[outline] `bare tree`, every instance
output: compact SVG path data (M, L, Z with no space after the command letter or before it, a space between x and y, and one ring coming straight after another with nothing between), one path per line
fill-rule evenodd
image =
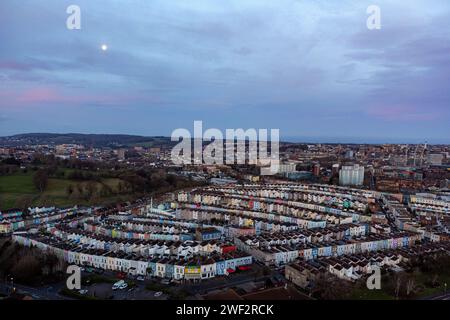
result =
M315 279L314 284L313 293L321 299L328 300L338 300L347 298L351 292L351 286L349 281L342 279L330 274L321 274Z
M406 282L406 295L409 296L414 292L415 286L415 281L413 277L409 277Z
M33 196L31 195L25 195L18 197L15 202L15 206L23 211L25 211L32 205L33 201Z
M66 189L66 195L69 197L73 194L74 190L74 188L72 184L71 184L67 186Z
M94 194L97 188L95 183L91 181L89 181L86 186L85 189L86 189L86 193L85 194L86 200L89 200Z
M48 175L47 171L43 169L39 169L34 175L33 178L33 182L35 186L41 193L44 191L48 184Z

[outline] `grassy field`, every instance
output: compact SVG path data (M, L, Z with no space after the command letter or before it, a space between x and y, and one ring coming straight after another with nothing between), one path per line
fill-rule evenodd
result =
M450 274L441 274L438 276L439 286L435 287L429 287L428 281L431 276L430 274L425 274L421 272L414 272L415 285L421 289L410 299L419 299L424 298L443 293L445 289L444 283L450 284ZM380 290L370 290L366 288L355 288L351 294L350 299L361 300L392 300L396 299L395 296L390 293L383 290L383 282Z
M377 290L359 289L360 288L353 290L350 299L355 300L392 300L395 298L382 290Z
M33 183L32 179L32 175L29 173L17 173L17 174L5 176L0 176L0 209L5 209L9 208L14 207L18 199L24 196L28 196L34 198L38 192Z
M48 185L45 191L41 193L36 189L33 183L33 172L19 173L12 175L4 176L0 176L0 209L6 209L20 206L20 203L24 201L24 198L31 200L33 205L48 205L65 206L77 204L92 204L91 200L81 199L73 199L68 197L66 190L69 185L74 186L78 184L84 187L90 182L84 181L77 181L64 178L49 178ZM97 191L104 185L109 186L115 194L118 189L118 185L121 180L114 178L103 179L99 182L93 182ZM104 202L109 202L125 200L131 197L130 195L118 195L114 194L110 196L102 198L96 198L95 202L100 204ZM70 171L68 169L64 175L66 178Z
M32 177L32 173L19 173L12 175L4 176L0 176L0 193L11 193L32 194L38 191L33 184Z

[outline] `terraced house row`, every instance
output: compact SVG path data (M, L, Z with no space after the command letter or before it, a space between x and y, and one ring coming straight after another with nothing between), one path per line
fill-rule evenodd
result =
M427 226L428 232L434 233L433 237L441 237L450 234L450 196L437 197L433 195L426 194L422 196L412 195L408 198L408 208L419 218L421 225Z
M381 252L370 252L363 254L349 255L345 255L338 258L334 257L327 257L315 260L299 260L285 267L285 278L303 289L311 288L315 280L322 274L329 273L334 275L342 279L353 281L372 273L372 271L375 267L398 271L403 270L412 259L429 255L446 254L450 254L450 245L447 241L440 243L430 243L417 245L412 247L397 249L392 249Z
M242 207L254 210L260 210L266 212L288 213L289 209L300 208L329 213L340 216L354 216L357 218L363 213L349 210L345 208L343 210L333 207L331 202L328 204L322 201L320 204L314 203L315 196L305 195L305 199L297 199L296 201L279 198L272 198L258 197L240 192L220 192L216 190L204 189L189 193L180 193L178 196L178 201L183 202L187 202L187 201L209 205L227 205L233 207Z
M278 216L245 210L233 209L229 209L222 207L203 206L200 208L195 204L184 203L179 205L176 216L178 219L195 221L204 223L213 224L223 230L227 236L232 237L235 235L250 234L258 234L262 232L271 232L290 231L300 229L300 224L313 223L315 221L303 221L290 217ZM324 223L320 220L315 226L322 226Z
M339 256L350 254L356 254L374 251L408 247L414 245L417 241L421 241L423 237L421 234L408 232L398 232L387 235L375 234L363 235L351 237L346 236L340 239L336 237L333 239L319 238L319 241L314 242L312 241L308 242L309 238L305 237L305 241L300 241L296 242L285 238L290 236L289 234L271 235L262 239L255 237L240 237L234 239L237 248L252 255L257 260L267 265L273 265L278 266L287 264L299 260L309 260L316 259L320 257Z
M131 239L154 240L163 240L180 241L193 240L195 235L188 233L179 233L181 234L173 233L156 233L148 231L143 231L141 232L128 230L124 227L119 225L110 225L98 222L86 222L83 226L84 230L101 235L109 236L113 238Z
M58 226L47 229L51 234L61 240L76 245L80 245L84 248L93 249L98 249L115 252L123 252L129 254L136 254L141 256L150 258L157 257L184 259L196 256L208 256L215 253L220 254L228 253L236 250L236 246L230 243L214 241L204 241L200 242L196 241L172 241L152 240L130 239L119 239L95 234L75 228L70 228L63 226Z
M173 207L188 207L192 208L202 206L215 210L215 208L240 210L240 213L254 218L263 219L280 222L297 224L301 228L311 228L324 227L327 225L333 225L357 222L366 222L371 220L370 216L353 212L347 212L333 208L309 203L288 201L277 199L255 198L251 196L241 195L230 195L226 194L220 195L214 194L214 201L210 201L211 194L200 191L195 191L201 193L193 195L185 193L178 194L178 203L173 204Z
M327 219L334 224L349 222L353 221L352 217L339 216L331 212L321 212L314 209L318 209L313 205L304 204L305 208L301 208L287 205L278 200L255 199L247 196L233 195L231 196L223 195L219 204L212 204L207 201L203 201L203 196L198 196L194 202L186 201L181 205L175 204L176 207L207 208L214 210L232 209L239 210L243 214L254 218L265 219L271 221L285 223L292 223L297 224L302 228L308 228L325 227L327 224ZM267 204L267 208L255 206L255 201L259 204ZM207 193L205 196L208 197Z
M124 228L130 231L138 231L143 232L160 233L181 234L194 233L196 228L189 228L172 224L168 224L164 222L156 221L144 221L142 220L138 221L133 219L123 220L118 220L113 217L108 217L104 222L105 225L114 226L119 226Z
M383 194L381 198L386 211L394 221L396 226L401 230L417 232L423 234L426 239L432 241L446 241L450 240L450 215L446 212L447 201L440 201L423 200L419 197L413 195L406 198L392 196L394 195Z
M29 234L25 235L16 234L11 237L15 242L28 247L33 246L47 253L53 253L59 258L71 264L86 266L107 270L125 272L131 275L139 275L180 280L196 280L209 279L219 275L227 275L236 271L236 269L247 267L252 264L252 257L246 254L235 252L230 252L222 254L214 254L208 257L204 256L193 257L188 259L162 258L156 258L150 259L135 253L116 252L98 249L85 248L83 245L75 244L46 236Z
M316 189L306 188L306 185L275 185L243 185L238 188L226 187L216 188L218 187L209 187L205 189L208 191L215 192L219 192L231 194L248 195L248 196L266 198L279 199L295 201L303 201L312 202L318 204L322 204L339 209L349 209L363 213L367 207L367 204L372 202L376 199L372 194L366 193L366 198L362 193L357 196L352 194L346 194L339 192L333 192L329 188L321 187Z
M76 207L58 209L53 207L47 208L37 208L29 209L29 213L25 215L22 210L16 209L11 209L6 211L0 212L0 234L8 234L21 229L33 227L49 225L58 221L78 215L90 210L88 209L80 209Z

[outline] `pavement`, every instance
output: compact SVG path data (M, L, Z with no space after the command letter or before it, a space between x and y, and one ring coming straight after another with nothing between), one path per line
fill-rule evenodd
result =
M448 293L443 293L439 294L424 298L421 300L445 300L449 301L450 299L450 292L446 292Z

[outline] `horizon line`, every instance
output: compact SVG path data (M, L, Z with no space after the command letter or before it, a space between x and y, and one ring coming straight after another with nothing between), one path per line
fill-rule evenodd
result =
M343 136L339 137L335 136L334 137L318 136L296 136L286 135L278 142L282 143L305 144L361 144L372 145L395 144L407 144L418 145L422 144L435 145L449 145L450 141L443 138L431 138L427 139L411 138L392 138L370 137L347 137ZM172 136L164 135L147 135L128 133L94 133L72 132L23 132L9 135L1 135L0 139L23 135L82 135L106 135L129 136L148 138L157 138L157 137L170 139ZM198 139L198 137L194 137L194 139ZM272 141L269 138L268 141Z

